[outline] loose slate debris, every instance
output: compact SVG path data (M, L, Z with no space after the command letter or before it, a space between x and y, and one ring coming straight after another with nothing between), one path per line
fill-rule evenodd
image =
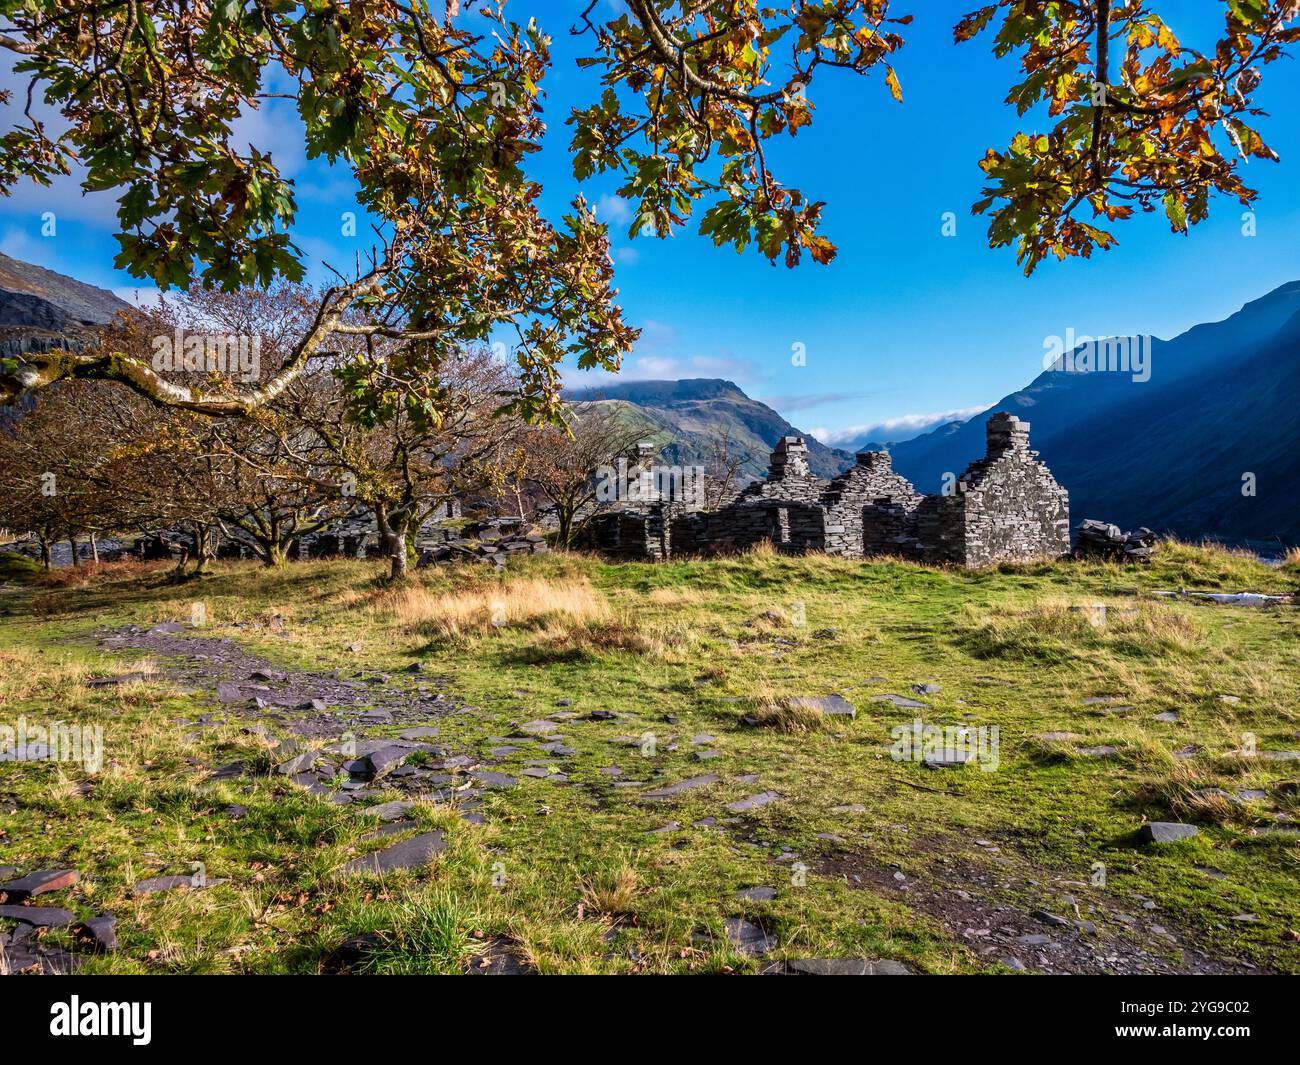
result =
M53 891L63 890L76 884L80 878L79 872L73 869L34 872L17 880L11 881L0 885L0 902L19 902L38 895Z
M133 672L121 675L90 679L87 683L87 687L96 688L116 686L133 683L142 683L155 678L156 674L141 672Z
M644 793L643 798L655 800L672 798L686 791L718 783L722 778L716 774L708 774L686 779L673 784Z
M548 735L557 731L559 726L554 722L548 720L538 719L517 726L516 732L528 735Z
M1118 754L1118 748L1112 745L1101 745L1097 746L1077 748L1077 753L1082 756L1093 759L1106 759L1114 757Z
M914 970L902 962L890 960L860 959L793 959L773 963L761 969L760 975L915 975Z
M401 820L414 806L414 802L399 800L396 800L364 808L359 808L353 811L358 816L373 816L384 822L393 822Z
M856 710L846 699L838 695L829 695L822 697L797 697L791 700L792 705L800 706L820 711L830 716L844 716L852 719L856 717Z
M193 876L183 875L168 875L146 879L134 885L133 894L138 895L157 893L178 889L186 889L197 888L205 885L197 882ZM214 881L208 881L206 885L211 885Z
M765 791L741 800L726 804L726 808L733 812L739 813L751 811L765 806L782 798L778 792Z
M428 865L436 855L445 849L446 843L442 832L434 831L420 835L364 857L353 860L344 866L343 872L347 874L382 873L405 869L421 868Z
M1075 558L1089 558L1140 563L1149 563L1156 536L1150 529L1143 527L1134 532L1124 533L1117 525L1086 518L1075 527L1076 541L1072 553Z
M900 708L928 708L928 704L896 694L883 694L872 697L871 701L876 702L888 702Z
M13 905L0 905L0 917L16 920L35 927L65 927L74 921L74 915L68 910L59 908Z
M1195 826L1181 823L1163 822L1152 822L1142 826L1138 834L1140 839L1145 842L1160 843L1167 843L1190 838L1199 834L1199 829Z
M116 916L106 913L91 918L76 927L74 933L84 946L96 953L112 953L117 951L119 945L116 930Z
M322 962L322 971L334 974L356 971L361 968L369 956L383 946L383 938L376 932L364 932L349 937L341 942Z
M488 944L482 953L470 959L466 969L466 975L537 975L536 970L518 956L510 944L498 940Z
M729 941L742 953L754 956L759 956L768 953L779 945L778 940L756 925L742 918L729 918L724 921L724 931Z
M763 885L737 891L736 899L747 901L772 901L778 896L775 887Z

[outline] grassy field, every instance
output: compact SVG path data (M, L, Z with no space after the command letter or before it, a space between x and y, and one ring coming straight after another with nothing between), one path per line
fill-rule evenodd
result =
M535 556L499 575L484 569L423 570L402 588L385 584L379 563L297 563L275 572L228 563L204 579L174 584L165 568L115 565L45 576L10 557L0 567L0 724L37 720L103 726L106 764L96 773L58 762L0 763L0 867L80 869L81 883L40 903L118 916L119 951L89 958L84 972L321 972L348 936L377 933L357 967L378 972L457 972L504 951L540 972L754 972L782 958L887 958L928 973L1040 971L1300 971L1300 765L1268 754L1300 749L1300 616L1293 606L1249 608L1154 596L1156 590L1300 591L1300 567L1271 568L1225 551L1168 544L1145 569L1096 564L1027 564L974 572L757 553L714 561L611 565L585 556ZM388 676L400 686L418 661L475 711L429 717L444 745L488 762L487 749L522 723L554 715L572 755L549 758L528 744L493 768L518 775L518 786L483 792L472 824L454 802L416 804L413 820L444 832L448 846L428 868L380 877L344 874L345 863L384 844L374 820L267 772L273 740L249 729L259 714L168 678L170 661L100 648L99 638L124 626L198 621L184 636L227 637L285 670ZM978 730L995 745L986 764L937 769L891 756L897 728L911 722ZM132 886L146 877L187 873L200 861L212 885L141 895ZM1144 820L1195 823L1196 838L1160 846L1135 840ZM727 937L724 922L740 916L772 938L760 959ZM796 700L837 694L855 706L857 718L827 715ZM644 792L706 773L721 778L661 801ZM132 670L158 673L142 682L95 689L89 678ZM564 781L519 775L529 762L554 762ZM242 758L252 770L214 782L211 769ZM875 699L887 693L926 704L918 709ZM47 946L71 941L69 930L47 929ZM738 895L756 886L776 889L769 900ZM750 810L728 804L776 793Z

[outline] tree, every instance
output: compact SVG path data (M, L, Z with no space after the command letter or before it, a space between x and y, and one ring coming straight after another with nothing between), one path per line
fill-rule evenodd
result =
M557 542L564 546L570 545L580 514L596 500L600 485L599 472L602 467L612 468L618 458L639 441L640 433L606 403L576 405L570 410L564 426L544 425L532 427L525 449L527 478L534 482L552 505L558 522Z
M13 397L70 376L116 379L159 402L209 414L245 413L268 405L342 336L389 340L403 348L387 365L413 383L436 376L445 353L513 329L520 387L505 405L530 417L554 416L560 406L559 361L613 370L636 337L616 306L607 232L580 199L557 226L541 216L540 187L524 166L544 131L540 84L551 63L549 38L533 20L524 27L507 19L500 2L405 0L106 0L90 5L57 0L5 0L0 42L30 79L27 95L56 107L65 128L54 134L33 114L0 137L0 192L24 176L46 182L81 165L85 189L110 190L118 199L118 265L163 287L200 283L225 289L303 277L301 254L286 232L296 218L295 190L268 153L238 147L232 124L273 97L272 79L289 79L309 154L350 168L376 236L370 252L321 296L299 344L255 387L187 388L119 349L44 352L0 366L0 395ZM987 181L975 212L991 211L990 244L1014 244L1029 273L1046 257L1087 256L1116 242L1100 225L1162 204L1175 232L1206 217L1213 192L1253 201L1236 170L1247 157L1276 158L1252 124L1263 70L1296 39L1300 0L1222 0L1224 35L1204 54L1182 44L1157 12L1165 0L997 0L964 17L954 31L959 42L996 26L996 54L1018 57L1025 77L1007 97L1023 114L1044 112L1056 124L1046 133L1025 131L981 162ZM831 262L835 245L820 232L823 202L778 180L764 145L812 122L814 81L833 71L865 75L880 67L890 96L904 98L894 65L910 16L890 17L890 0L828 0L784 6L753 0L628 0L628 11L600 19L591 0L572 29L591 46L579 63L600 71L600 99L569 115L575 174L620 173L620 195L637 203L631 230L666 236L702 209L698 228L720 245L755 246L771 260ZM351 349L349 405L362 411L383 403L363 347Z
M358 201L374 224L375 242L366 259L319 297L309 327L272 373L248 389L226 380L195 389L111 344L89 352L55 350L8 362L0 376L0 389L11 397L68 377L113 378L166 405L217 415L245 413L269 405L340 335L387 340L404 348L387 363L416 382L436 375L441 355L504 328L514 330L521 388L506 404L530 414L544 413L558 404L558 361L570 354L584 367L614 369L635 338L616 305L606 231L580 199L557 227L538 210L541 189L523 169L542 134L538 85L549 64L549 41L533 24L521 27L487 4L474 17L489 32L475 33L431 12L425 0L287 4L262 0L114 0L87 6L38 0L3 5L9 23L0 45L19 56L18 70L58 109L67 129L55 136L34 116L0 138L0 190L26 174L42 182L81 164L86 188L114 191L118 200L118 265L167 289L196 282L226 290L302 278L301 255L285 232L297 213L293 188L267 153L237 149L231 124L275 94L266 87L273 74L292 78L308 154L349 166L359 185ZM359 411L378 406L364 345L351 349L349 403Z
M995 50L999 56L1018 52L1024 78L1006 97L1022 116L1038 104L1057 122L1047 133L1018 132L1003 153L990 149L980 164L989 182L974 212L992 211L989 233L991 246L1014 244L1029 275L1045 257L1090 256L1093 249L1114 246L1114 234L1076 216L1086 205L1093 219L1112 222L1162 207L1175 233L1207 218L1211 193L1224 193L1249 206L1257 194L1242 182L1237 166L1251 157L1278 160L1250 122L1264 113L1251 102L1266 65L1284 56L1284 46L1300 38L1300 28L1286 28L1300 11L1300 0L1228 0L1224 4L1225 32L1210 54L1184 46L1148 0L1078 2L1043 5L1000 0L964 17L954 30L957 41L968 40L998 21Z

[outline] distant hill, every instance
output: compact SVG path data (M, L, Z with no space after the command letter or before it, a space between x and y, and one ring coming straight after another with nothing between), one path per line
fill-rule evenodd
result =
M1070 493L1072 522L1089 516L1133 528L1140 525L1194 539L1209 537L1255 545L1300 543L1300 504L1295 493L1300 469L1300 282L1291 282L1250 303L1224 321L1199 325L1169 341L1152 340L1150 380L1136 381L1126 373L1045 371L1026 387L1003 398L989 410L1007 410L1032 422L1031 443ZM962 473L969 462L983 454L985 412L962 424L946 426L891 448L895 468L924 491L937 492L946 472ZM1242 495L1243 476L1253 473L1256 495Z
M9 327L10 336L21 327L53 333L107 324L118 311L130 309L130 305L111 292L0 253L0 327Z
M617 405L623 416L644 427L645 439L663 447L664 458L674 464L707 464L712 440L726 432L734 455L741 459L740 473L748 477L765 476L772 447L784 435L799 435L808 442L810 467L819 475L830 479L853 463L850 452L830 448L797 429L771 408L747 395L734 382L718 379L687 379L676 381L627 381L565 393L570 401Z

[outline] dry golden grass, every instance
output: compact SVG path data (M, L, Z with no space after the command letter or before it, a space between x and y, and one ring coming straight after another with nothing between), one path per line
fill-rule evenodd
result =
M549 622L588 623L610 617L609 602L587 581L554 581L543 579L525 579L511 582L441 592L418 586L400 588L382 597L376 608L402 625L446 639L482 634L505 627L542 626Z
M650 603L657 606L675 607L697 604L703 602L704 598L698 591L688 588L656 588L651 590L647 598Z
M1058 662L1106 650L1121 657L1161 656L1203 651L1204 635L1189 615L1158 602L1123 603L1077 602L1059 598L1045 598L1026 609L997 610L989 614L968 605L966 621L958 626L962 641L970 652L980 657L1025 657Z
M589 880L583 881L581 885L581 907L586 916L617 918L629 915L633 912L635 899L641 889L638 872L631 864L623 863L617 867Z
M67 566L43 572L35 581L40 587L54 589L84 588L111 580L137 579L173 569L174 563L166 561L140 562L134 559L110 562L84 562L78 567Z
M820 709L796 698L778 698L762 702L746 715L754 720L758 727L767 728L783 734L796 735L830 730L832 720Z

